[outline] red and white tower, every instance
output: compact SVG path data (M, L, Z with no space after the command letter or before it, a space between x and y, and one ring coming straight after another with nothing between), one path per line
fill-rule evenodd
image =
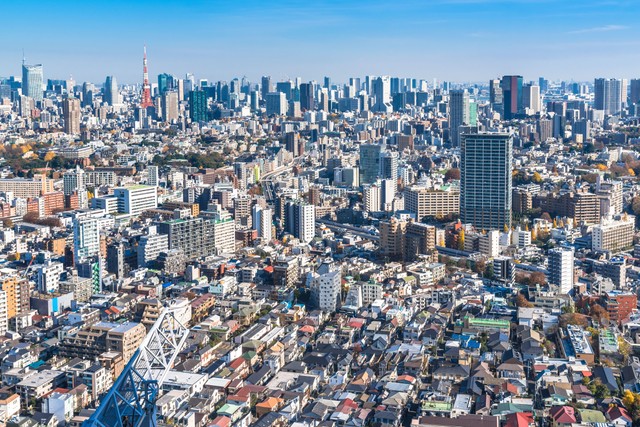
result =
M146 46L145 44L144 48L143 65L143 87L141 101L141 108L145 108L150 107L154 105L151 98L150 85L149 83L147 61Z

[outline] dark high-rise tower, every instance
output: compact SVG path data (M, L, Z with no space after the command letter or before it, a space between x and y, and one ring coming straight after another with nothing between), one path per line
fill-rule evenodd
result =
M615 115L620 114L622 107L622 87L623 85L621 80L616 79L596 78L594 82L594 109L604 111L604 115Z
M508 133L473 133L475 134L461 134L461 170L460 211L462 223L472 223L476 228L488 230L511 227L512 189L513 139Z
M313 83L302 83L300 86L300 106L302 110L314 110L315 108L314 90Z
M143 66L143 85L141 101L141 107L144 108L151 107L154 105L151 98L150 85L148 75L147 59L146 50L146 46L144 47Z
M516 114L522 110L523 88L523 76L503 76L502 81L503 100L504 110L504 120L510 120L514 118Z

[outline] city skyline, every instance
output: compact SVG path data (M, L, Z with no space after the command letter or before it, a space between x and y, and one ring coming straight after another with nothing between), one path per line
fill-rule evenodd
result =
M553 80L589 81L597 77L634 78L638 63L626 53L640 43L632 39L634 11L640 11L640 5L627 1L589 1L576 4L543 0L441 0L424 5L413 1L397 4L375 1L363 7L353 2L322 1L311 6L279 1L268 6L251 0L240 5L198 0L187 4L165 0L160 2L138 1L123 13L122 2L89 4L79 8L75 1L35 5L30 17L32 24L44 26L49 20L69 24L68 28L46 34L21 31L18 21L11 20L0 31L5 40L15 40L0 47L0 76L19 75L23 48L29 64L44 64L44 78L64 79L72 75L76 81L103 82L106 75L114 75L123 84L140 83L141 77L140 59L143 45L148 47L151 82L158 73L167 72L180 76L190 71L197 79L222 80L245 76L256 83L261 75L270 75L276 80L300 76L307 80L320 80L325 74L342 83L350 76L391 75L462 82L486 81L499 75L520 74L530 81L541 75ZM9 15L20 13L19 4L7 4L5 9ZM596 53L599 61L590 60Z

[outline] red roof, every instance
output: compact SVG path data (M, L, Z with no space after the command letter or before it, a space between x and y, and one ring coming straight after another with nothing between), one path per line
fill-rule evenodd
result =
M523 412L507 414L505 427L527 427L534 422L532 414Z
M305 325L299 329L300 332L305 333L309 333L313 334L315 332L315 328L314 327L309 325Z
M229 417L223 416L219 416L214 419L212 423L207 426L210 427L216 426L219 427L229 427L231 424L231 420Z
M407 382L411 384L413 384L416 380L413 376L404 374L398 377L397 380L399 382Z
M232 370L235 370L246 364L246 362L244 358L240 357L235 359L229 364L229 368Z
M607 412L607 416L611 421L616 420L620 418L625 418L628 422L632 422L632 419L628 412L625 408L621 407L614 406L609 408Z
M551 416L556 423L568 424L571 423L576 423L575 411L573 407L567 406L557 406L551 408L550 413Z

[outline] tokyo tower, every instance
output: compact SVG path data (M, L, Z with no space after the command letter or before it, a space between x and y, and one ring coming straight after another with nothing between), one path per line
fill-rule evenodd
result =
M145 44L144 48L143 65L143 86L141 102L141 108L145 108L150 107L154 105L151 98L150 85L149 83L147 61L146 46Z

